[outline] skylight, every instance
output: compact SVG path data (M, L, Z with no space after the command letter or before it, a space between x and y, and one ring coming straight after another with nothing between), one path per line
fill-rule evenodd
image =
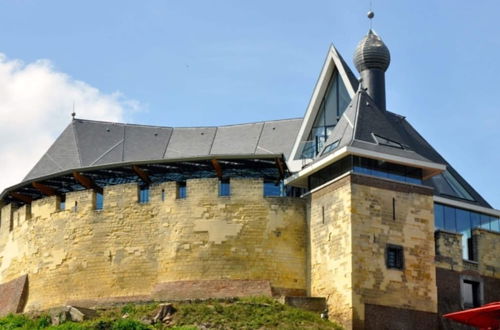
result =
M381 136L374 133L372 133L372 135L377 144L387 146L396 148L400 149L404 149L403 145L400 143L395 141Z
M474 199L467 191L458 181L450 172L446 171L445 170L442 174L447 183L448 183L459 198L470 200L474 200Z

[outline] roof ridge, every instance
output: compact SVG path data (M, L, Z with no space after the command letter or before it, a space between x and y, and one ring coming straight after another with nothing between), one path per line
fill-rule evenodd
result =
M75 123L75 119L72 119L72 120L69 126L71 126L71 130L72 130L75 142L75 144L77 149L77 153L80 167L83 166L82 157L81 157L79 140L76 132L76 128L74 124Z

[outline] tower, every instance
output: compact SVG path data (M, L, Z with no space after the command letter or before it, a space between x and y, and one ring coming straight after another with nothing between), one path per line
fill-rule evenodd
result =
M423 185L424 181L446 170L446 165L429 159L418 149L418 142L408 136L402 123L404 118L387 111L385 104L385 73L390 61L389 50L380 37L370 30L357 47L354 57L354 62L361 76L361 84L312 161L287 180L288 184L307 186L308 194L309 257L310 261L309 295L326 297L331 317L342 321L346 328L369 329L378 317L391 324L394 328L409 322L424 328L436 328L437 298L434 243L433 188Z

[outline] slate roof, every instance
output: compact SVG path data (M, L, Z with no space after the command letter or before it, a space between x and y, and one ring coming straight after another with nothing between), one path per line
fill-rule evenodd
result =
M436 175L423 183L434 188L437 195L462 201L486 207L491 207L479 194L476 190L465 181L453 168L409 123L404 117L388 111L383 111L379 109L369 95L363 89L358 89L356 94L336 125L319 155L312 164L326 157L331 153L345 146L351 146L370 151L401 157L412 160L429 162L446 165L447 170L469 194L473 197L474 201L464 200L457 194L442 174ZM385 145L377 140L377 136L382 137L400 144L402 148ZM334 149L327 152L328 146L339 140L338 146Z
M96 166L121 163L153 160L213 157L228 156L235 157L239 156L282 155L288 158L302 119L291 119L260 122L236 125L213 127L195 127L185 128L137 125L109 122L75 119L66 128L49 149L22 181L31 181L37 178L73 169L84 169Z

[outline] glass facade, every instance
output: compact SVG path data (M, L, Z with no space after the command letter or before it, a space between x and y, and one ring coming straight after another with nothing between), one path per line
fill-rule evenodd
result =
M337 70L335 70L330 80L326 91L321 103L310 133L303 149L301 158L313 158L318 155L318 154L337 123L340 117L347 107L351 99L343 82Z
M355 156L348 156L321 170L315 173L309 177L309 190L313 189L349 171L353 171L355 173L365 174L413 184L422 184L422 173L421 169L371 159Z
M414 184L422 184L422 171L421 169L405 166L377 160L360 157L354 157L353 170L356 173L361 173L394 180Z
M462 235L462 246L463 258L469 260L474 260L474 249L472 237L472 230L475 228L481 228L493 231L500 232L500 219L497 217L484 214L472 211L441 204L435 202L434 206L435 224L436 229L440 229L452 232L461 233Z

